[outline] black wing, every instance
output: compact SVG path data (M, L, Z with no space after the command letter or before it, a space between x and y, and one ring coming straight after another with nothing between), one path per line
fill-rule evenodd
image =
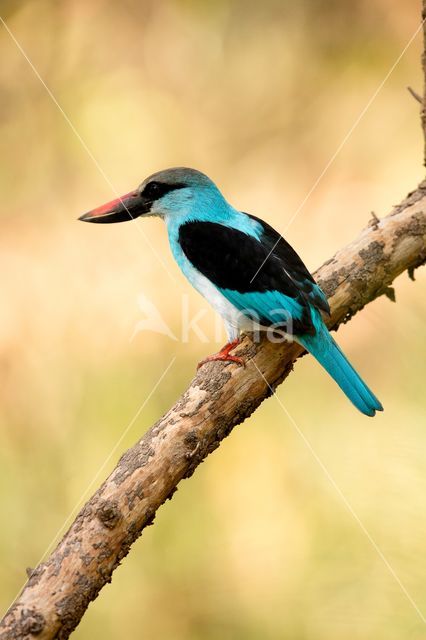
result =
M268 253L272 250L272 254L278 257L282 263L288 275L309 298L312 305L330 315L330 308L326 296L314 279L297 253L285 239L272 227L266 222L251 214L245 214L261 224L263 229L262 242L268 249Z
M236 291L240 293L255 292L278 291L298 302L303 312L298 324L298 331L312 332L313 326L309 307L312 305L323 310L329 310L325 297L299 257L287 242L282 239L277 243L280 236L268 225L254 216L250 216L261 223L264 230L260 241L244 232L217 223L200 221L187 222L179 228L179 242L185 255L193 265L198 270L219 288Z

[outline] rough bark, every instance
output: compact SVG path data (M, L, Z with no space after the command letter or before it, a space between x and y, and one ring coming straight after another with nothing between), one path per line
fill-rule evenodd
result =
M35 570L17 601L0 625L1 640L36 637L40 639L67 638L79 622L89 604L98 594L144 528L152 523L157 509L172 495L181 480L190 476L207 455L213 451L235 426L249 416L271 392L256 368L260 370L273 389L291 372L295 359L303 353L299 345L278 345L265 341L256 347L247 336L236 352L248 360L246 368L220 363L210 363L202 367L182 397L136 444L123 455L114 471L79 513L71 527L48 560ZM332 311L329 326L333 328L346 321L380 294L390 294L392 281L405 270L412 276L415 268L426 262L426 182L412 193L386 217L379 221L374 217L356 239L323 265L315 274L329 298Z
M421 122L423 134L424 148L424 158L423 163L426 167L426 0L422 0L422 9L423 33L423 50L421 59L423 75L423 93L421 113Z
M111 578L113 572L146 526L152 524L156 511L174 493L179 482L190 476L207 455L217 448L234 427L250 415L271 392L268 384L274 388L286 378L302 351L297 345L275 345L265 341L256 346L246 337L236 352L248 360L246 368L220 363L207 364L200 370L178 402L130 449L120 459L115 469L80 512L71 527L48 559L34 570L23 591L0 624L0 640L67 638L80 621L88 605ZM329 298L332 314L328 323L331 328L336 328L377 297L384 294L393 297L392 281L405 270L413 278L414 269L426 262L426 181L414 191L386 217L379 221L375 216L354 241L339 251L314 274ZM258 368L268 383L259 375Z

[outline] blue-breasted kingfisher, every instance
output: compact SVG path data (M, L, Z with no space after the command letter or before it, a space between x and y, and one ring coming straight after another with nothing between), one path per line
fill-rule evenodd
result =
M322 314L330 314L327 298L293 248L268 224L255 216L239 211L229 204L215 184L204 174L194 169L179 167L161 171L146 178L137 189L81 216L80 220L96 223L122 222L142 216L159 216L166 224L172 254L186 278L224 319L229 341L221 351L201 361L218 360L244 364L240 357L230 354L240 340L241 334L253 328L253 321L262 331L286 325L285 334L291 325L291 337L313 355L340 387L352 403L365 415L372 416L383 407L352 366L328 331Z

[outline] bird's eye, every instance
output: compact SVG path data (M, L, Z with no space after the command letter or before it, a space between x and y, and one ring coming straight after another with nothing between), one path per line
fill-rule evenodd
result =
M144 189L143 194L145 197L150 198L154 198L159 197L162 192L161 184L155 181L153 181L148 183Z
M186 186L188 186L183 183L173 183L159 182L154 180L147 183L140 195L151 201L157 200L161 198L168 193L175 190L183 188Z

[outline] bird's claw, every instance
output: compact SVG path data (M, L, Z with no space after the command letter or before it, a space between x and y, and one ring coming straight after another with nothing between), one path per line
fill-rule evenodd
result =
M209 362L219 361L226 362L232 362L240 366L245 367L246 365L244 359L240 357L236 356L222 354L218 353L207 357L198 363L197 370L203 365Z
M239 340L234 340L236 341L231 342L226 345L217 353L207 357L198 363L197 370L204 364L211 362L217 361L228 362L232 362L240 366L245 367L245 362L243 358L234 355L230 355L230 351L239 344Z

